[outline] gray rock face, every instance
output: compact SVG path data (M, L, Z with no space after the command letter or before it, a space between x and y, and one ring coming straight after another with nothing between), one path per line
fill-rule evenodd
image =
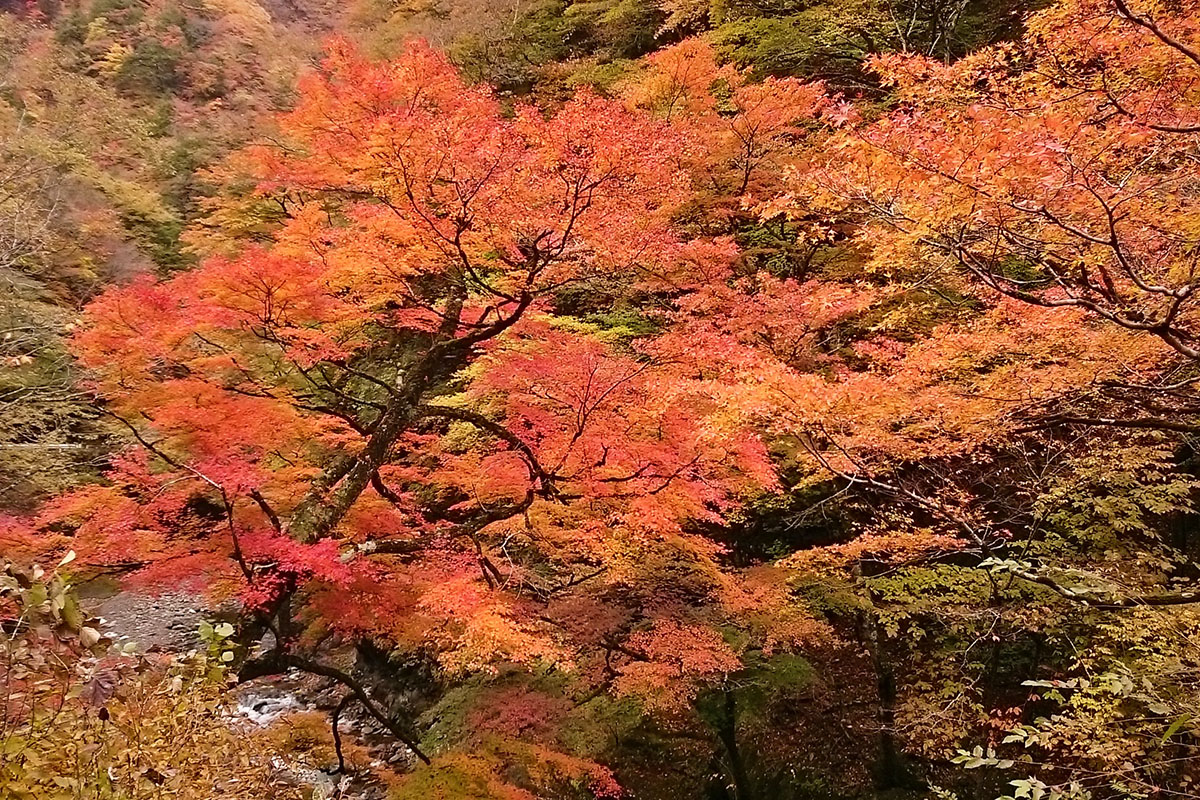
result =
M100 602L92 612L104 620L103 632L117 643L133 641L143 650L154 648L171 652L182 652L199 646L198 626L204 617L212 614L205 608L203 599L192 594L172 593L150 594L126 590Z

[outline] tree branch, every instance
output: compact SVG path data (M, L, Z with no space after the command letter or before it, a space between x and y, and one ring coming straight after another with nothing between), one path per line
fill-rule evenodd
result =
M1092 591L1071 589L1050 576L1028 569L1016 562L1004 559L999 549L971 523L937 503L913 491L872 477L848 473L835 467L808 441L801 439L802 446L830 473L853 484L864 485L910 501L926 511L954 525L979 547L985 563L989 559L1000 563L1005 571L1023 580L1049 589L1064 599L1100 610L1118 610L1146 606L1167 606L1200 603L1200 592L1182 592L1175 594L1158 594L1133 596L1111 599L1097 597Z
M1143 28L1150 32L1163 43L1182 54L1196 64L1200 66L1200 53L1172 37L1162 30L1153 19L1146 17L1141 17L1133 13L1124 0L1114 0L1114 5L1121 16L1133 24Z
M335 667L289 653L275 650L263 658L244 664L238 676L240 682L270 675L279 674L289 668L295 668L308 673L332 679L349 689L352 697L362 704L368 713L411 751L422 763L429 764L431 760L419 747L415 739L381 709L370 696L363 685L349 674Z
M539 482L543 491L548 494L556 494L553 483L556 476L543 468L531 447L519 437L501 424L479 413L465 409L423 404L416 408L417 416L428 417L437 417L466 422L490 433L508 444L521 455L526 462L531 478Z

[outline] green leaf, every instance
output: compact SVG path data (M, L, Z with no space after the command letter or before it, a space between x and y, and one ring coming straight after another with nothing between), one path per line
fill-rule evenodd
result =
M66 594L64 604L61 613L63 621L74 631L78 632L83 628L84 618L76 599L72 594Z
M1193 719L1193 715L1186 713L1176 718L1167 729L1162 738L1160 743L1164 744L1173 736L1185 725Z
M48 600L47 587L43 584L38 582L31 585L26 594L26 605L32 607L39 607Z

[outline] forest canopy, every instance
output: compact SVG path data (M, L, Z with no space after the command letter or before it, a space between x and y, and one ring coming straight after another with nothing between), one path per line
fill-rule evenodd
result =
M1037 4L889 0L433 5L66 0L0 11L7 83L0 95L0 394L7 415L0 427L1 798L588 798L1094 800L1189 798L1200 790L1200 541L1197 536L1200 333L1196 148L1200 135L1200 5L1186 0L1062 0ZM185 604L187 625L150 610Z

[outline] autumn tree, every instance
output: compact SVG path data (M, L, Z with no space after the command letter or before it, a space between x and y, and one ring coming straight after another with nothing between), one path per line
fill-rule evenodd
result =
M1188 649L1186 634L1163 634L1163 625L1190 624L1196 603L1194 543L1169 534L1171 519L1191 514L1194 292L1190 155L1193 15L1163 6L1067 2L1031 16L1023 43L981 50L949 65L914 55L880 57L874 65L895 92L896 110L865 122L852 113L835 122L842 129L796 166L789 193L762 208L766 215L819 216L857 231L862 280L887 287L854 328L846 327L824 373L779 367L766 381L763 343L742 338L739 359L754 358L738 385L753 387L757 410L808 464L861 498L859 537L795 555L793 562L809 575L842 575L869 601L878 629L868 638L892 687L901 669L926 681L947 659L975 651L986 636L996 637L975 678L935 702L918 691L889 693L902 706L880 718L885 730L907 730L912 745L938 754L976 725L1008 727L1007 753L968 749L959 760L971 768L1008 770L1037 749L1052 771L1019 778L1019 791L1083 795L1133 783L1150 792L1193 780L1183 763L1195 746L1186 724L1180 684L1154 667L1156 647ZM1062 639L1094 641L1097 651L1051 667L1043 661L1046 645ZM1030 658L1029 693L1002 689L1006 658ZM1157 641L1145 654L1121 659L1102 655L1125 635ZM1104 743L1084 743L1077 726L1093 711L1106 717ZM1142 723L1166 732L1160 755L1148 759L1135 730ZM1123 683L1132 673L1144 677L1143 692ZM1035 674L1055 673L1065 692ZM1076 677L1089 670L1105 674L1102 682ZM1032 710L1053 702L1054 714Z
M626 91L631 106L648 109L665 119L692 126L697 135L711 140L700 152L711 172L709 177L718 192L741 196L750 189L752 178L779 172L772 158L804 136L803 123L815 119L827 101L821 85L790 78L752 81L749 75L730 64L720 65L711 44L700 38L693 38L654 53L646 59L647 69Z
M982 50L947 67L916 55L880 58L876 65L896 88L902 107L876 122L841 119L842 130L824 145L827 155L795 171L794 193L763 207L766 214L824 214L856 224L867 255L866 271L917 286L932 286L945 312L929 349L882 329L853 345L873 368L851 367L834 384L842 391L861 381L884 381L849 411L851 417L867 413L912 375L939 397L926 412L910 416L924 390L913 383L875 425L861 417L839 430L839 413L811 414L807 446L827 467L863 475L915 458L963 456L1043 427L1085 424L1126 429L1189 432L1192 288L1186 160L1177 158L1189 135L1171 104L1187 74L1147 64L1187 64L1186 47L1146 14L1105 3L1082 6L1064 4L1031 17L1024 49L999 47ZM975 542L984 538L960 515L948 521ZM954 354L961 345L962 363L975 362L973 374L956 373ZM797 407L816 394L791 389L787 403ZM1096 52L1082 52L1067 43L1083 37ZM887 455L885 441L898 432L900 448ZM1031 115L1026 109L1046 106L1054 113ZM910 418L923 430L904 428Z
M948 67L920 57L892 56L877 59L876 66L904 105L880 123L861 127L845 137L845 147L815 181L870 214L879 259L919 260L936 268L957 268L992 290L1032 306L1085 311L1088 317L1160 340L1173 352L1142 369L1108 381L1100 395L1113 402L1060 403L1050 409L1060 421L1191 432L1190 371L1199 353L1194 346L1194 269L1189 154L1196 131L1188 99L1198 62L1188 43L1194 36L1192 15L1186 12L1167 14L1156 6L1135 10L1123 2L1063 3L1033 17L1022 48L986 48Z
M370 643L387 651L433 656L445 683L513 668L573 670L572 697L604 692L674 718L750 661L827 639L829 630L792 601L778 573L737 579L702 526L720 524L744 497L774 488L776 476L762 440L712 392L708 379L651 345L657 321L621 304L636 293L677 291L725 276L734 251L726 240L682 239L670 228L670 213L692 192L681 154L696 143L664 122L584 92L550 116L528 106L509 114L485 87L466 86L442 55L415 43L394 63L372 63L338 41L317 73L303 79L297 108L280 118L280 142L250 151L260 199L282 210L266 242L234 245L190 273L109 290L89 306L74 345L105 413L136 441L115 461L106 482L62 496L28 526L10 526L8 536L30 550L72 545L84 563L130 570L143 585L197 585L242 604L243 679L297 667L342 684L347 696L435 771L462 760L447 743L427 753L414 719L393 714L374 690L326 655L340 644ZM609 788L609 773L548 744L536 751L500 745L468 771L534 758L548 773ZM266 650L252 647L268 631Z

